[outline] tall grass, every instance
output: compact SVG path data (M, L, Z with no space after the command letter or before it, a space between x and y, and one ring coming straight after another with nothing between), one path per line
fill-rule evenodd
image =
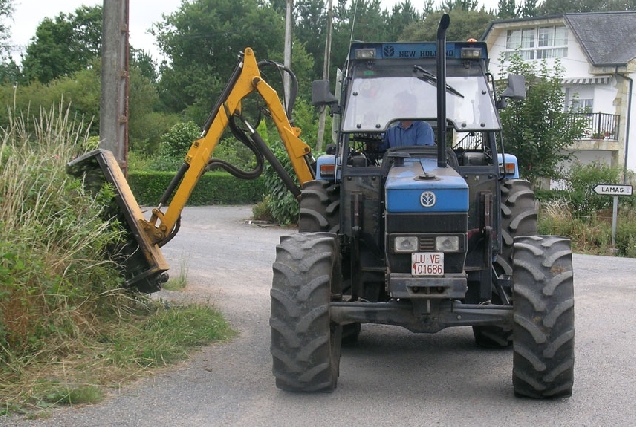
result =
M109 258L109 248L118 247L123 234L117 223L104 217L104 210L115 195L107 185L95 197L84 191L81 181L66 174L65 164L91 146L87 129L69 118L69 111L59 108L40 112L38 118L12 117L8 127L0 130L0 314L0 414L46 408L50 405L97 401L101 399L103 387L117 385L138 377L150 368L185 358L188 348L232 336L233 332L218 312L205 305L171 306L168 311L163 304L123 289L117 266Z
M89 328L100 299L118 286L118 278L112 265L103 259L105 248L119 238L119 229L101 219L101 201L85 194L79 181L66 175L65 163L81 152L88 139L87 129L79 127L69 120L69 111L43 111L34 122L34 132L28 133L25 117L12 117L8 128L2 129L0 152L0 227L4 230L0 242L0 360L37 355L44 339L59 340L60 351L67 338L76 336L81 328Z
M636 257L636 211L629 206L621 207L618 211L616 232L614 246L612 246L612 213L605 211L597 211L587 215L581 215L579 211L573 209L568 200L562 199L555 199L540 203L538 227L539 234L564 236L570 238L572 242L572 248L576 252L599 255L616 255L630 257Z

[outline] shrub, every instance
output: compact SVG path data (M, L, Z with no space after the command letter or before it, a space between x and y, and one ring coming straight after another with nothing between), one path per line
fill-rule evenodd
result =
M617 226L615 240L615 245L620 255L636 258L636 212L632 209L620 209L617 221Z
M636 257L636 213L633 209L619 208L614 246L612 247L611 217L601 215L595 212L586 217L578 217L572 213L572 208L565 199L542 202L539 214L538 227L538 234L545 235L559 235L571 238L573 250L577 252L606 255L610 253L622 256Z
M194 122L190 121L185 123L179 123L173 126L170 130L162 136L160 145L159 154L153 158L147 164L150 170L165 171L177 171L182 164L193 142L201 137L201 129ZM239 141L232 137L221 138L214 149L212 155L213 158L220 159L242 170L252 170L256 164L256 158L252 151Z
M605 195L598 195L593 190L594 186L600 183L618 183L622 171L618 168L609 166L603 163L596 162L584 165L578 162L572 164L571 168L567 173L567 177L568 200L571 208L577 217L585 217L608 208L612 206L613 198Z
M252 211L253 219L257 220L269 222L274 222L274 219L268 205L268 196L266 196L264 200L260 202L253 206Z
M267 163L265 169L264 176L264 180L267 193L266 203L273 217L279 224L284 225L293 224L297 223L299 211L299 204L269 163ZM272 150L287 172L294 180L294 182L298 185L297 177L286 150L284 148L282 142L278 141L272 144Z
M187 202L188 206L195 206L221 204L251 204L262 200L265 189L264 179L260 177L254 180L242 180L224 172L209 172L201 176ZM127 180L139 205L155 206L158 202L175 175L175 172L130 171Z
M172 126L170 130L161 137L158 156L154 159L151 165L153 170L166 171L177 171L183 162L187 152L194 141L200 137L201 131L198 125L190 121L191 122L179 123Z

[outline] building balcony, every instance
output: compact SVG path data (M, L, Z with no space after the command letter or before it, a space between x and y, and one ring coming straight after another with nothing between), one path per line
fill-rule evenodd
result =
M572 117L583 117L585 122L584 133L580 140L585 141L595 140L598 141L618 141L618 134L620 122L620 116L611 114L601 113L573 113Z

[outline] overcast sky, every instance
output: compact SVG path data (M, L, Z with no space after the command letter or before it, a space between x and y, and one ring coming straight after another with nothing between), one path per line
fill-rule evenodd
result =
M83 5L92 6L99 4L103 4L103 0L14 0L14 7L13 22L9 22L11 29L11 45L24 48L29 44L30 39L34 37L37 26L45 17L54 18L62 12L67 13L73 13L75 9ZM130 14L130 42L133 47L150 52L152 56L158 59L158 50L154 44L154 37L146 32L153 24L162 20L162 14L169 14L177 10L181 4L181 0L129 0ZM498 0L480 0L479 4L485 4L487 8L495 8ZM401 0L381 0L382 6L388 9ZM421 10L424 0L410 0L417 9ZM17 60L19 56L19 51L15 51L13 56Z

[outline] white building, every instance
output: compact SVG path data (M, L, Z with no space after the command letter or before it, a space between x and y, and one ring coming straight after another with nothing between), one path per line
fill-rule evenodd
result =
M636 171L636 126L629 123L636 118L636 97L634 87L636 75L636 12L571 13L555 16L492 21L483 37L489 48L490 68L496 78L500 68L500 59L518 50L524 59L530 61L546 60L548 66L553 66L556 57L564 68L563 85L568 105L579 106L589 112L586 116L589 124L585 137L575 143L572 149L577 159L584 163L599 161Z

